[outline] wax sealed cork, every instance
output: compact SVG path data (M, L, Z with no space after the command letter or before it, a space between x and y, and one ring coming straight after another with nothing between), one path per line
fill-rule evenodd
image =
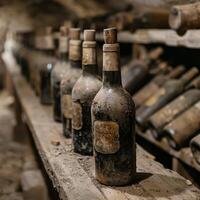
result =
M95 41L95 30L91 29L87 29L89 30L84 30L84 41Z
M80 36L81 30L78 28L70 28L70 39L73 40L80 40Z

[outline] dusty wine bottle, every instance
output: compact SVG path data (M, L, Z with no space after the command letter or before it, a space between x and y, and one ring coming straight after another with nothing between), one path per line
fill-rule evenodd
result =
M67 137L71 137L72 127L72 89L74 85L78 79L81 75L81 68L82 52L80 36L80 29L78 28L71 28L70 31L69 52L69 62L68 73L65 74L62 79L60 87L61 91L61 100L62 116L63 130L63 134Z
M200 134L199 134L191 140L190 145L191 150L195 159L200 166Z
M131 61L128 65L123 67L122 70L122 84L125 89L132 95L142 86L143 86L149 74L149 69L148 65L161 55L163 53L163 49L161 48L157 48L153 50L150 53L149 57L146 61L136 60L135 59Z
M187 90L190 89L200 89L200 76L198 76L190 82L187 86L186 88Z
M51 26L45 28L45 34L41 36L41 41L39 49L40 51L41 56L40 57L40 62L37 62L39 63L35 65L35 79L34 86L36 94L36 95L40 96L41 94L41 78L40 73L43 67L44 68L45 68L47 64L52 63L53 65L53 61L55 64L55 57L53 57L54 55L55 48L53 34L53 30Z
M200 4L198 1L197 3L193 3L182 5L176 5L171 8L171 11L169 17L169 24L171 28L175 30L181 35L182 35L189 29L199 29L200 27Z
M200 120L200 103L199 101L187 110L180 115L167 125L163 128L164 132L163 134L166 136L171 147L175 149L179 149L187 145L188 145L190 139L196 135L197 131L199 131L200 127L199 118Z
M145 79L148 75L149 71L148 67L144 61L134 60L126 66L122 68L122 84L124 87L131 95L139 89L142 85Z
M194 67L191 69L186 73L178 80L173 79L169 80L159 89L157 93L156 93L148 99L147 100L144 104L143 106L136 110L136 120L139 125L145 127L150 116L152 115L164 106L171 101L176 97L183 92L185 87L191 79L195 77L199 72L197 68L195 67Z
M46 55L45 58L46 60L43 66L42 64L41 67L39 69L39 84L38 84L40 88L39 87L40 100L41 104L51 104L52 102L51 83L51 72L55 63L56 63L56 59L54 56L54 47L55 49L54 41L52 33L52 29L51 27L46 30L45 42L47 43L45 50Z
M187 91L165 106L149 118L149 123L152 128L152 133L156 139L160 139L163 135L163 130L162 132L163 127L172 121L179 115L190 107L198 101L200 100L200 90L196 89L192 89L192 90Z
M69 64L67 59L68 51L68 31L69 27L65 26L64 26L60 28L59 47L59 59L57 63L55 65L52 71L51 76L51 88L52 92L53 108L53 114L54 120L60 122L62 121L61 108L61 96L60 83L65 74L68 72L69 68Z
M105 43L103 46L103 85L93 100L91 112L92 114L92 122L94 141L93 139L95 164L95 178L101 183L107 185L125 185L129 183L133 180L136 170L136 154L135 133L134 104L131 97L127 91L122 88L119 58L119 45L117 42L117 32L116 28L110 28L108 29L104 29L104 39Z
M144 102L159 90L161 86L163 86L166 81L172 78L177 78L184 73L185 69L185 67L183 66L178 66L168 74L160 74L158 75L154 78L146 85L136 93L133 97L133 98L136 108L140 107Z
M94 98L97 93L101 87L102 83L97 73L97 66L96 47L95 34L95 30L84 30L84 41L82 47L83 51L82 60L82 74L75 84L72 91L72 106L73 110L72 125L73 141L74 151L81 154L88 155L92 155L93 151L92 131L91 124L91 105Z

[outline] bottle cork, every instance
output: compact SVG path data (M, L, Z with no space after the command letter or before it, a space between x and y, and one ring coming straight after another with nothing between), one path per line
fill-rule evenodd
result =
M84 41L95 41L95 33L96 31L92 29L87 29L89 30L84 30Z
M70 28L70 39L73 40L80 40L80 35L81 31L80 28Z
M87 29L89 30L84 30L84 41L82 45L83 49L82 47L82 54L83 52L82 59L82 64L85 65L95 65L96 63L96 47L95 34L95 30L91 29Z
M113 44L117 43L117 29L113 27L114 28L110 28L104 29L104 40L105 44Z

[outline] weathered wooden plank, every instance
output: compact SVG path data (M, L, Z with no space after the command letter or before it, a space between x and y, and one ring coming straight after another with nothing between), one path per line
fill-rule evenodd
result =
M198 49L200 48L200 30L189 30L185 35L181 36L178 35L175 31L167 29L166 30L152 29L140 29L133 33L127 31L123 31L118 33L118 41L124 43L135 43L146 44L157 43L164 44L170 46L182 46L182 47ZM101 33L100 33L96 35L97 40L103 40L103 37Z
M125 187L107 187L100 184L94 179L93 170L93 158L91 157L83 156L73 153L71 149L71 139L65 139L61 132L61 125L53 121L52 117L51 108L40 105L39 101L34 94L32 90L21 75L18 73L12 76L13 84L17 95L20 100L28 126L31 130L36 145L48 174L58 191L61 199L82 200L89 199L96 200L122 200L171 199L200 199L200 191L191 185L188 185L185 179L176 173L169 170L164 169L162 165L154 161L151 156L139 147L137 145L137 169L138 173L133 184ZM6 56L4 56L8 66L11 59L6 60ZM12 70L8 67L9 74L12 74Z

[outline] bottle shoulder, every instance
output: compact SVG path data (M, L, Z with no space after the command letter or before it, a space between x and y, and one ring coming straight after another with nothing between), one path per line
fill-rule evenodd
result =
M67 72L69 73L65 73L62 78L61 81L61 90L72 90L73 87L76 82L81 75L81 69L72 69L72 68Z
M69 69L69 63L58 61L53 68L51 76L52 76L52 79L61 80L65 75L68 71Z
M164 88L169 91L179 90L183 90L184 89L184 85L183 84L180 80L172 79L168 81L164 84Z
M102 85L102 83L100 79L96 76L85 76L81 75L75 84L72 91L72 97L74 100L89 99L93 99L96 94L100 89Z
M95 97L92 104L93 110L94 112L98 112L98 110L102 110L106 112L113 111L111 112L115 111L118 113L128 112L133 113L135 112L135 106L131 96L130 95L124 88L120 87L115 87L111 88L101 87L101 88Z

